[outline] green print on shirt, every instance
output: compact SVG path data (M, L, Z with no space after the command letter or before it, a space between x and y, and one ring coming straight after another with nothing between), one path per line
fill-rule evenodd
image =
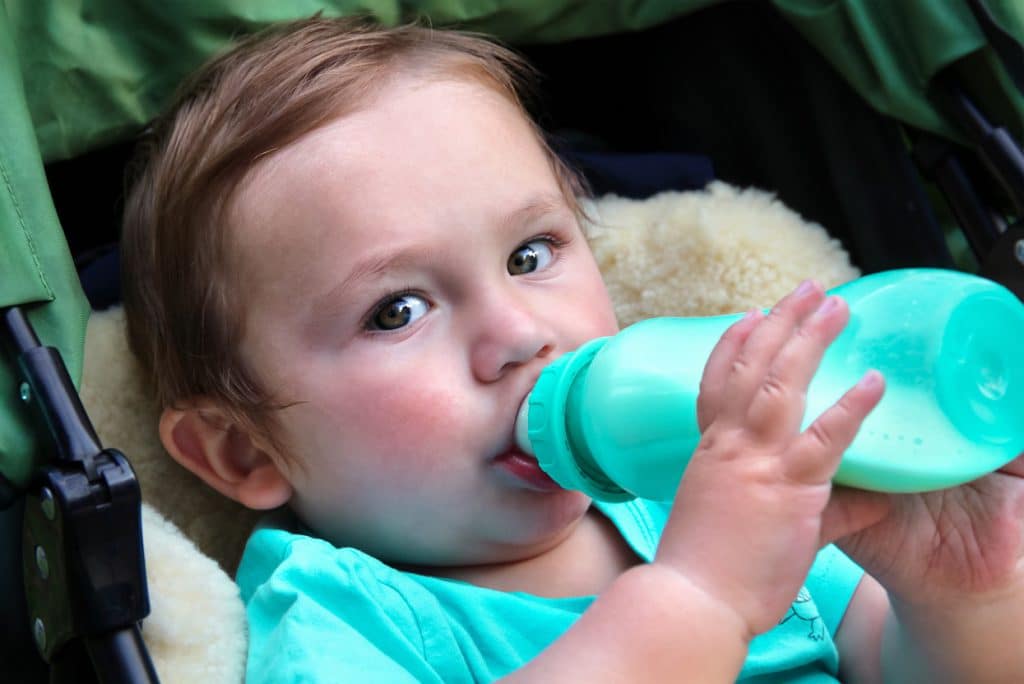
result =
M778 624L783 625L794 618L805 623L808 629L807 638L813 641L819 641L825 638L825 626L807 589L802 587L790 609Z

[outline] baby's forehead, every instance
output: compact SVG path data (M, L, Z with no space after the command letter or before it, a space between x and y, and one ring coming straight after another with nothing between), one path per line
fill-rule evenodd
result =
M547 195L571 217L573 215L539 136L519 108L501 95L478 84L449 80L421 81L410 79L391 84L369 105L331 121L261 158L239 187L232 201L228 230L236 268L247 287L271 288L268 279L288 279L294 290L308 284L321 286L331 269L346 270L364 254L386 243L397 247L427 240L432 244L470 240L482 226L501 225L524 204Z
M265 224L294 217L298 208L319 209L328 216L339 207L377 202L377 213L397 207L421 185L429 188L443 183L440 175L452 167L471 165L483 169L492 149L497 153L501 149L495 138L517 137L518 148L531 148L533 162L544 157L541 145L523 111L494 89L468 80L425 80L410 78L395 80L366 104L313 129L290 142L261 156L245 175L233 194L231 206L232 222L238 225ZM451 180L472 185L475 179L472 174ZM461 144L468 137L477 139L476 147Z
M495 85L481 80L450 75L393 74L358 105L350 107L311 129L256 155L238 184L238 195L244 195L247 189L256 186L259 192L265 192L267 183L278 183L293 176L318 176L322 174L337 174L346 160L358 160L367 149L389 148L392 140L407 138L418 130L425 131L420 138L432 139L438 155L450 148L445 138L428 136L432 131L426 127L429 122L458 121L460 126L477 124L499 129L512 127L533 133L532 124L524 111ZM458 117L468 111L481 113L475 117ZM452 135L463 131L451 127Z

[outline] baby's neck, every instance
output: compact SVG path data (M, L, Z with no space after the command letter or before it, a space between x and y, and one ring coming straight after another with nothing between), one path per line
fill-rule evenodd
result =
M552 598L595 595L601 592L622 572L641 561L611 522L602 514L592 507L571 532L561 543L539 555L525 560L507 563L449 568L435 574L498 590L522 592Z

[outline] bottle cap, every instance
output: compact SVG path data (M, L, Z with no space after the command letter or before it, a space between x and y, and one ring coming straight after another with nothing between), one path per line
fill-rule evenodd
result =
M573 352L566 353L544 369L524 403L529 405L528 412L521 409L517 420L516 435L521 447L535 455L541 468L563 488L578 490L605 501L626 501L635 497L610 481L589 458L589 454L573 454L568 434L565 410L570 390L578 374L590 364L595 356L610 338L603 337L589 341ZM524 416L527 424L528 445L522 443ZM586 445L576 445L578 449L586 450Z

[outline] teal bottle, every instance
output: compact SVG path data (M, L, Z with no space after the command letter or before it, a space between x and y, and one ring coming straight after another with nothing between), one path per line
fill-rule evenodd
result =
M1024 450L1024 306L1010 291L988 280L959 272L930 269L909 269L875 273L829 291L847 301L851 312L849 324L827 351L808 389L804 428L871 369L882 371L887 383L885 394L843 456L834 482L884 492L919 492L960 485L1001 467ZM703 367L719 338L742 314L710 317L649 319L629 327L614 336L596 339L563 356L546 368L523 404L516 427L517 441L561 487L581 490L598 500L621 501L636 497L669 501L700 438L695 409Z

